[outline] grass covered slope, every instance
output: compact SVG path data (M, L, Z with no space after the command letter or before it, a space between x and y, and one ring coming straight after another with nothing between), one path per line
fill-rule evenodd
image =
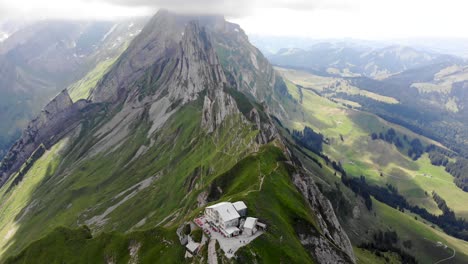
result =
M71 99L75 102L81 99L87 99L98 82L105 74L108 70L114 63L117 60L118 56L114 58L110 58L103 61L97 64L96 67L89 72L80 80L74 83L67 88L69 92Z
M416 134L404 128L385 121L371 114L348 107L323 97L314 92L295 85L291 82L287 86L296 101L284 99L282 103L290 117L280 120L285 128L283 132L292 143L292 130L302 131L306 126L323 135L322 152L331 159L340 163L350 177L364 175L369 183L380 186L391 184L412 204L420 206L437 215L442 213L438 207L431 194L434 189L437 194L441 194L458 217L467 217L466 206L461 202L467 199L468 195L454 184L453 177L446 172L443 167L431 165L427 152L416 160L408 157L409 144L405 140L400 148L385 140L372 140L371 133L386 133L391 127L399 138L406 136L408 140L417 139L425 146L432 144L440 146L438 143ZM435 226L409 212L401 212L374 200L372 210L367 209L362 199L342 184L339 173L321 157L304 148L299 147L295 154L301 156L302 163L313 173L322 191L332 202L336 212L355 246L372 241L374 232L391 230L396 231L399 237L398 247L404 249L422 263L431 263L450 256L454 252L448 248L455 249L457 256L453 259L454 263L466 263L468 254L467 242L451 237ZM362 263L377 263L383 258L373 259L377 256L369 251L361 248L355 248L356 259ZM402 243L408 240L412 241L412 248L408 249ZM439 241L450 248L436 247ZM387 256L390 262L393 257Z
M206 187L210 198L214 195L213 191L221 187L223 194L218 199L225 201L244 200L249 208L249 214L258 217L268 225L268 231L239 252L239 258L233 262L245 263L256 260L260 263L271 263L280 260L289 263L314 263L313 258L301 244L297 234L301 232L313 232L316 236L321 232L315 226L315 216L292 183L290 177L291 170L279 148L273 145L268 145L238 162L235 166L224 173L214 178ZM8 259L5 263L28 263L45 260L49 263L74 263L111 261L118 262L126 262L137 259L142 263L179 263L184 262L183 258L184 250L178 241L175 230L182 220L189 220L202 209L200 208L181 217L181 221L175 221L156 229L147 229L123 234L119 232L103 233L92 236L90 231L86 228L81 228L74 230L60 227L52 231L40 240L34 242L18 255ZM132 214L135 209L126 212Z
M261 147L254 141L258 131L240 114L230 115L214 133L208 134L201 127L201 100L181 107L156 134L149 134L152 123L147 121L147 114L144 110L129 126L132 132L108 149L102 149L101 144L106 136L96 132L114 116L103 107L101 114L86 120L74 132L50 149L38 159L17 185L13 185L14 177L1 189L1 199L4 203L0 210L0 235L6 238L0 241L2 262L9 256L11 263L33 262L37 259L49 259L58 263L66 259L71 263L78 263L84 260L105 260L128 261L131 257L131 245L140 244L139 258L143 263L166 262L179 262L184 252L175 235L175 229L184 222L189 221L201 211L207 201L244 200L249 208L249 214L258 217L268 225L268 231L240 253L240 261L254 258L265 263L278 257L290 263L313 263L314 257L301 244L299 234L304 232L319 237L322 231L317 227L315 215L291 181L293 170L275 142ZM68 230L77 228L86 224L93 234L92 239L86 230ZM71 252L87 252L71 257Z
M314 92L294 85L288 85L291 94L301 94L303 103L294 103L289 100L284 100L283 104L290 115L289 119L282 122L290 129L302 130L306 126L324 135L328 140L329 144L323 144L324 153L340 163L348 173L353 176L363 175L373 184L384 185L388 183L397 187L398 191L406 197L411 204L422 206L432 213L437 214L441 213L431 195L432 191L436 191L446 201L448 206L460 217L468 218L468 211L464 203L468 198L468 194L456 186L451 175L445 171L443 167L432 165L427 154L423 154L419 159L414 160L407 155L409 143L403 142L403 148L399 149L394 145L382 140L372 140L371 133L386 133L391 127L402 140L405 135L409 140L418 139L426 146L430 144L440 145L438 143L416 134L400 126L395 125L368 113L347 107L320 96Z
M197 197L201 187L189 184L191 177L195 178L194 182L208 182L210 178L234 165L238 157L246 154L256 133L247 126L225 127L216 134L208 135L200 128L201 109L199 105L188 105L174 116L161 131L149 138L146 136L151 124L137 119L131 133L112 150L96 154L90 152L100 139L94 136L97 128L91 124L97 120L87 120L69 143L64 145L58 155L45 155L36 162L21 182L8 193L3 192L11 186L7 183L2 190L2 200L6 203L2 206L0 226L2 231L10 234L8 239L2 240L2 251L9 249L14 252L24 247L28 242L37 239L60 225L72 227L87 224L94 230L119 230L123 231L150 226L160 225L168 221L182 218L185 213L196 206Z
M345 186L340 179L340 175L336 175L334 170L324 159L302 147L298 146L292 150L294 155L299 159L313 176L319 187L332 203L335 211L352 242L353 242L357 263L401 263L401 258L395 252L387 251L379 251L377 254L361 246L374 241L374 234L380 231L395 231L398 236L398 242L394 245L415 257L419 263L434 263L453 254L452 248L456 250L456 256L451 263L466 263L468 259L468 242L451 237L425 220L407 211L402 212L372 198L372 207L370 211L364 204L363 199ZM282 130L287 140L292 141L292 137ZM449 247L437 246L437 242L441 242ZM317 159L315 163L311 158ZM321 163L320 167L317 162Z
M115 232L98 234L100 235L93 237L90 230L86 227L82 227L75 229L70 229L62 227L58 227L42 239L34 242L20 254L14 257L7 259L4 263L118 263L180 263L184 261L184 248L180 246L173 246L177 238L174 230L152 229L152 230L132 232L128 234L123 234Z

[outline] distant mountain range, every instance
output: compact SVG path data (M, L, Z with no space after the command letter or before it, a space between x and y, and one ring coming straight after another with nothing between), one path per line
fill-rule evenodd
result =
M462 63L463 59L453 56L434 53L416 49L411 47L394 45L381 48L373 48L368 46L345 42L339 42L337 43L320 43L312 45L310 48L306 49L293 48L281 49L275 54L270 54L267 56L272 63L282 66L297 67L333 75L337 75L350 77L363 76L380 79L385 78L397 73L410 69L440 63Z

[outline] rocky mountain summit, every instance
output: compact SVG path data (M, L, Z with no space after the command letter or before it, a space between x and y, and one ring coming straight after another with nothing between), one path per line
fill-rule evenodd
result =
M92 90L88 98L73 102L66 90L57 95L28 126L21 138L9 151L2 163L1 185L10 191L0 194L9 200L0 210L11 210L9 216L0 219L0 230L12 230L7 236L13 239L6 254L12 256L29 247L26 238L34 240L53 233L57 223L72 228L87 224L94 239L101 239L102 232L119 232L130 235L135 230L164 236L159 242L143 246L141 256L149 257L142 252L152 247L162 247L158 250L179 260L184 256L176 246L165 247L176 238L175 227L197 213L199 204L239 197L250 201L253 210L273 228L259 238L265 246L254 245L240 255L239 261L254 261L278 252L286 262L331 262L354 263L355 259L351 244L333 211L329 201L323 196L310 176L302 171L300 161L292 162L291 152L284 142L273 115L288 115L280 106L280 98L288 95L284 82L260 52L250 44L244 32L237 26L217 16L209 17L177 15L167 11L160 11L148 23ZM44 155L35 158L26 172L17 173L38 147L45 148ZM124 251L116 253L99 252L100 259L113 259L128 252ZM34 162L46 164L54 157L53 163L44 173ZM29 199L23 198L25 185L34 190ZM132 238L132 245L148 241ZM18 221L22 223L19 228L12 228ZM42 222L47 228L37 228Z

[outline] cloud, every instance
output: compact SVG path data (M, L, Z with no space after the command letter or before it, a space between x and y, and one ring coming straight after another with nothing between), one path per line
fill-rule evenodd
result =
M142 6L156 9L163 8L182 13L201 14L222 14L226 16L237 17L243 17L257 12L261 12L267 9L274 8L284 8L305 11L305 10L322 9L337 9L348 8L352 6L352 0L86 0L91 2L100 1L104 1L108 3L123 6Z
M150 15L162 8L181 13L202 14L220 14L230 17L244 17L264 12L272 8L283 8L302 11L318 9L337 9L348 8L353 5L351 0L41 0L0 0L0 17L20 17L33 19L42 18L65 18L80 19L101 18L105 19L145 15Z
M432 36L468 37L468 33L465 29L465 14L468 7L468 1L455 0L304 0L0 0L0 26L2 18L10 18L34 20L47 18L72 19L110 19L149 15L154 14L158 9L163 8L181 13L204 14L224 14L229 20L240 24L248 33L297 36L305 36L317 38L348 37L374 39L409 37Z
M95 0L91 1L85 0L45 0L41 1L37 0L0 0L0 20L26 20L51 19L110 19L148 15L154 11L149 8L142 6L129 6L117 5L107 1Z

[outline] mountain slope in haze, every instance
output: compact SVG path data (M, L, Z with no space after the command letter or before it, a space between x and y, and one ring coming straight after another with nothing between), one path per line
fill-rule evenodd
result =
M462 60L452 56L444 55L422 51L406 46L389 46L382 48L373 48L363 45L341 42L343 43L322 43L316 44L308 49L282 49L275 54L268 56L271 62L280 66L301 68L329 74L347 77L361 76L380 79L406 70L439 63L446 62L456 63Z
M20 136L21 130L25 128L28 122L51 98L71 84L83 78L87 72L96 67L114 59L121 53L128 43L139 31L144 21L105 22L83 22L45 21L27 26L17 31L0 44L0 84L2 95L0 102L0 117L2 121L0 128L0 156L2 157L11 145Z
M177 229L200 213L207 204L222 200L241 199L248 204L250 213L268 224L268 231L238 252L234 262L273 262L279 260L290 263L351 263L355 261L352 245L337 219L330 203L321 193L309 175L291 155L263 102L278 102L284 91L284 83L274 72L261 53L250 45L240 28L217 17L200 17L176 15L167 11L159 11L97 83L87 98L73 102L66 90L57 96L29 126L2 162L2 178L0 220L2 259L11 264L39 260L77 262L90 261L105 262L128 261L135 257L145 263L164 262L183 262L183 247L176 236ZM206 250L200 256L206 259ZM239 53L250 55L240 58ZM70 254L79 250L83 254ZM61 126L64 119L69 123Z

